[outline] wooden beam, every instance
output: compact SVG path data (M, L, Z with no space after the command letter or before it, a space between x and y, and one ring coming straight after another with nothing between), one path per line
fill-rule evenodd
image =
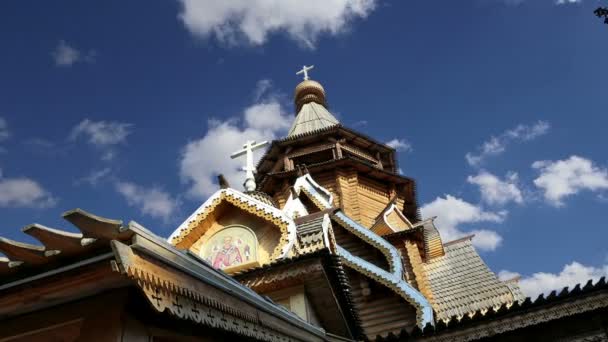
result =
M45 254L46 256L50 256L58 254L67 255L72 255L82 251L83 247L81 244L82 234L72 233L51 228L38 224L31 224L22 229L23 232L37 239L46 247Z
M124 240L129 238L134 234L122 226L122 221L105 218L89 213L81 209L77 208L64 213L62 217L78 228L83 234L82 244L87 245L98 240Z
M9 258L11 262L21 262L32 265L38 265L47 263L48 260L44 253L45 249L44 247L23 243L0 237L0 252L4 253Z

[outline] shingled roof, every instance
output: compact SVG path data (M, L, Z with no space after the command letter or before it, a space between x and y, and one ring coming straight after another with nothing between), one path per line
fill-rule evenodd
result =
M444 244L445 255L431 259L424 267L428 277L435 302L433 306L438 320L446 320L453 316L460 316L480 310L497 307L505 303L512 303L515 299L510 287L501 281L497 277L487 266L480 257L473 246L471 236Z
M321 215L315 215L317 217L312 217L313 215L309 215L311 218L300 223L297 222L297 241L299 248L299 253L304 254L312 252L320 249L325 248L323 237L323 222L326 214Z
M404 329L398 334L392 334L386 337L378 337L377 341L403 341L407 340L428 341L447 341L451 342L485 340L517 330L557 321L566 317L597 311L607 312L608 306L608 284L604 276L594 283L591 278L585 285L577 284L571 289L565 286L561 291L554 290L548 295L541 294L534 300L528 297L511 305L506 304L486 310L479 310L462 317L453 316L446 320L437 322L434 326L428 325L422 329L416 327L413 331L409 332ZM549 337L551 331L542 330L544 340L553 340ZM599 341L603 339L593 339L566 339L581 341ZM586 320L592 324L600 322L600 320ZM502 341L515 340L502 338ZM605 336L600 332L601 337Z
M314 102L310 102L303 105L289 131L287 137L297 136L333 126L339 124L338 120L323 106Z

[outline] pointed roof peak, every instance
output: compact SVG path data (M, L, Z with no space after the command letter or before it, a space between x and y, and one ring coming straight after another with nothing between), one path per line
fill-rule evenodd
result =
M287 137L297 136L333 126L339 125L339 121L323 106L315 102L311 102L303 105L298 114L287 135Z

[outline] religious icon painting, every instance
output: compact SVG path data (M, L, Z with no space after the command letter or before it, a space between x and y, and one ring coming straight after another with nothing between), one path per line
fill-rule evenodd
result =
M257 260L257 240L254 233L250 229L243 226L229 226L214 234L204 245L200 253L200 257L204 259L216 269L224 269L243 264L246 264Z

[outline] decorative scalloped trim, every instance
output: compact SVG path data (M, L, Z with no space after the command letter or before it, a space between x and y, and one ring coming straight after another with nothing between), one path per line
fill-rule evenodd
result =
M358 257L354 256L345 249L338 245L336 250L338 255L342 257L346 265L366 275L393 290L416 308L417 323L420 328L424 328L428 324L434 325L433 314L433 310L431 305L425 297L401 278L398 278L394 275Z
M324 188L314 181L310 174L305 175L297 178L294 186L295 192L299 195L302 190L318 208L319 210L323 210L332 208L333 196L328 190Z
M339 211L334 214L334 218L348 230L360 238L367 242L381 251L388 260L390 269L392 274L399 279L403 277L403 268L400 255L396 248L384 239L372 231L362 226L351 219L340 211Z
M270 222L278 226L281 231L281 238L270 259L285 258L295 243L296 239L296 226L292 219L280 210L236 190L229 188L220 190L215 193L206 201L185 221L173 232L167 240L172 244L176 245L182 241L188 235L222 202L226 201L247 212Z

